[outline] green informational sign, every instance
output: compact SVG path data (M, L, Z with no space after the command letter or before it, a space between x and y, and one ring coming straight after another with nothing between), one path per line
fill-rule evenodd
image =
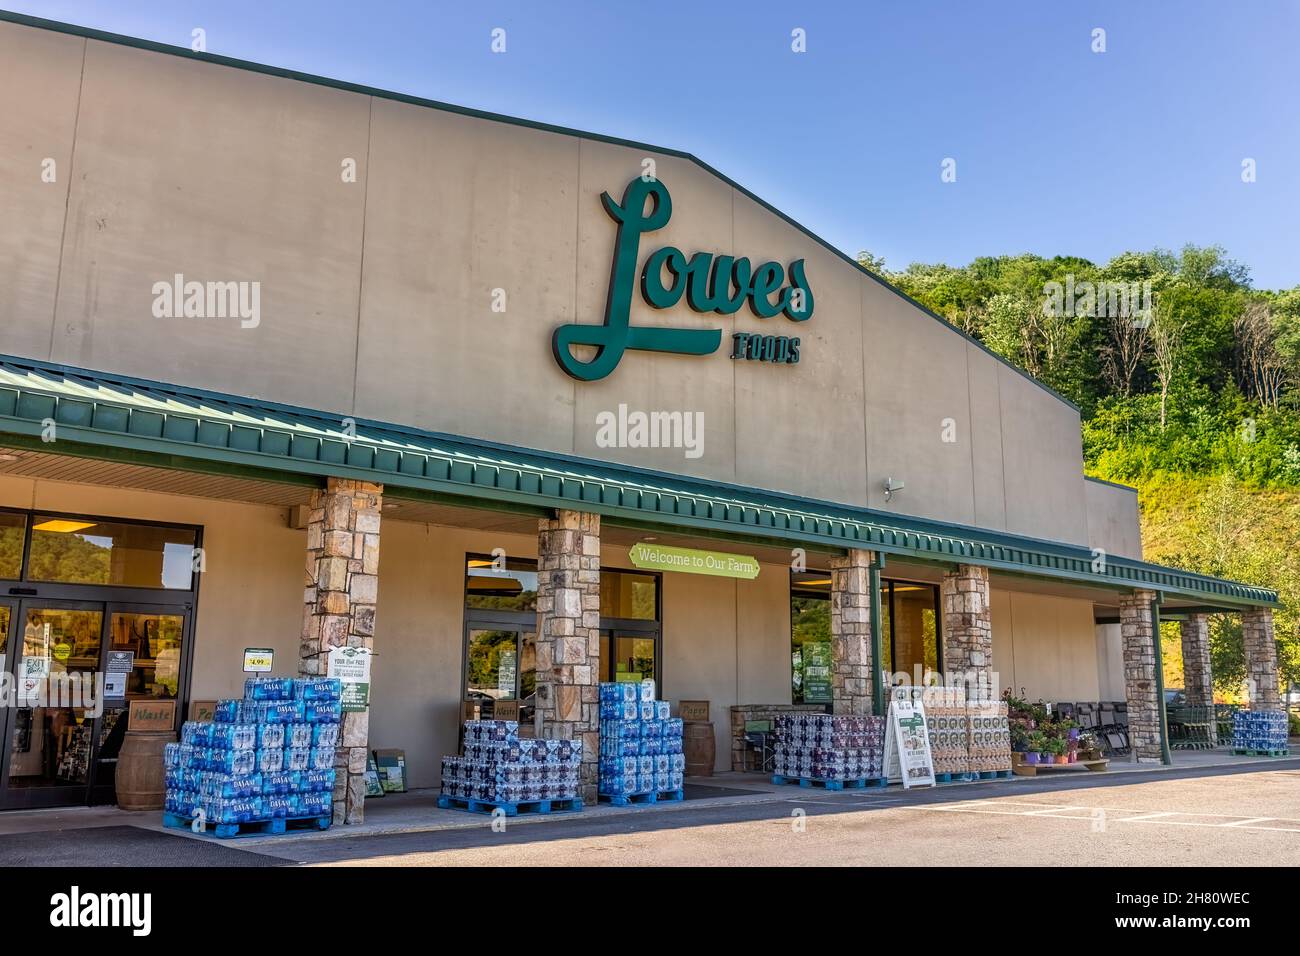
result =
M747 579L757 578L760 569L758 561L753 557L729 553L665 546L647 542L637 542L630 551L630 558L635 567L648 570L671 571Z
M805 642L803 646L803 697L805 703L832 703L832 655L830 642Z

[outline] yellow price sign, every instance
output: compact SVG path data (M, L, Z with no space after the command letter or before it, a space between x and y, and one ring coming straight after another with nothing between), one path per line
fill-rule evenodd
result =
M267 648L245 648L243 662L243 672L248 673L268 673L272 670L274 650Z

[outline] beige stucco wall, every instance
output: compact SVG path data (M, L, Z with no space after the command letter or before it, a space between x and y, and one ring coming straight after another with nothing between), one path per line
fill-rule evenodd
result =
M1089 601L993 588L990 594L994 666L1002 689L1011 688L1017 696L1054 701L1094 701L1102 699L1093 608Z
M1142 559L1142 548L1137 490L1099 481L1086 480L1084 484L1089 547L1103 550L1108 554L1137 559Z
M0 351L374 418L1082 544L1088 542L1078 413L862 273L738 190L689 161L648 151L452 113L3 22L0 32L0 255L17 266L0 286ZM634 295L633 323L723 328L721 351L703 358L630 351L609 378L578 384L561 371L550 354L550 334L559 323L601 321L616 229L598 201L606 189L618 200L648 154L672 195L675 213L666 228L643 238L641 260L661 245L781 262L804 258L817 305L813 319L700 316L683 306L655 312ZM261 281L261 325L241 330L237 318L154 319L152 285L178 273L190 280ZM679 449L604 449L596 446L596 415L624 403L634 410L702 411L705 454L688 460ZM803 362L795 367L729 360L731 330L801 335ZM59 160L57 183L40 183L40 157ZM888 476L908 487L886 506L880 486ZM491 311L497 289L506 293L506 312ZM357 182L342 181L347 161L357 162Z

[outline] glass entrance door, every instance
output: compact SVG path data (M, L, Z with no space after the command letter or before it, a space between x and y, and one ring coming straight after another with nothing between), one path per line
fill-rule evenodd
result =
M3 759L3 792L0 802L5 808L73 805L87 802L92 775L96 732L102 707L98 677L102 670L104 605L81 605L68 602L24 601L19 604L6 655L15 696L6 731Z
M17 601L3 600L0 604L0 761L4 760L7 753L8 728L16 700L15 687L12 676L13 638L17 616ZM0 763L0 780L3 780L3 763Z
M135 700L175 700L180 697L181 679L189 663L182 657L190 643L186 638L189 614L175 607L132 604L108 604L107 609L107 635L105 643L105 691L104 707L97 734L91 802L97 804L115 802L115 777L117 760L126 729L129 704ZM177 731L183 716L178 712L176 727Z
M0 808L45 807L114 802L115 763L126 727L126 708L133 699L177 699L181 694L181 680L189 663L181 657L189 646L190 612L174 606L28 599L15 603L0 603L0 632L4 641L0 655L12 689L13 703L0 720Z
M476 626L472 623L466 627L466 663L464 697L465 719L493 719L508 710L512 719L517 719L521 725L531 726L535 714L536 668L536 628L503 623Z
M608 628L601 631L601 680L606 682L619 681L639 681L649 679L658 679L658 632L616 628Z

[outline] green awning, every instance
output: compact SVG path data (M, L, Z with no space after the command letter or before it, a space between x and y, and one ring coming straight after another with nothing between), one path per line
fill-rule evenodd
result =
M390 494L433 495L466 503L527 510L565 508L593 511L615 520L677 528L689 532L837 549L863 548L922 560L965 563L1119 590L1149 589L1215 606L1277 605L1275 591L1109 555L1101 572L1093 570L1094 554L1086 547L876 511L785 494L363 420L345 430L346 416L0 355L0 430L10 444L57 453L198 471L317 483L330 476L383 483ZM51 446L42 442L42 428L54 421L58 440Z

